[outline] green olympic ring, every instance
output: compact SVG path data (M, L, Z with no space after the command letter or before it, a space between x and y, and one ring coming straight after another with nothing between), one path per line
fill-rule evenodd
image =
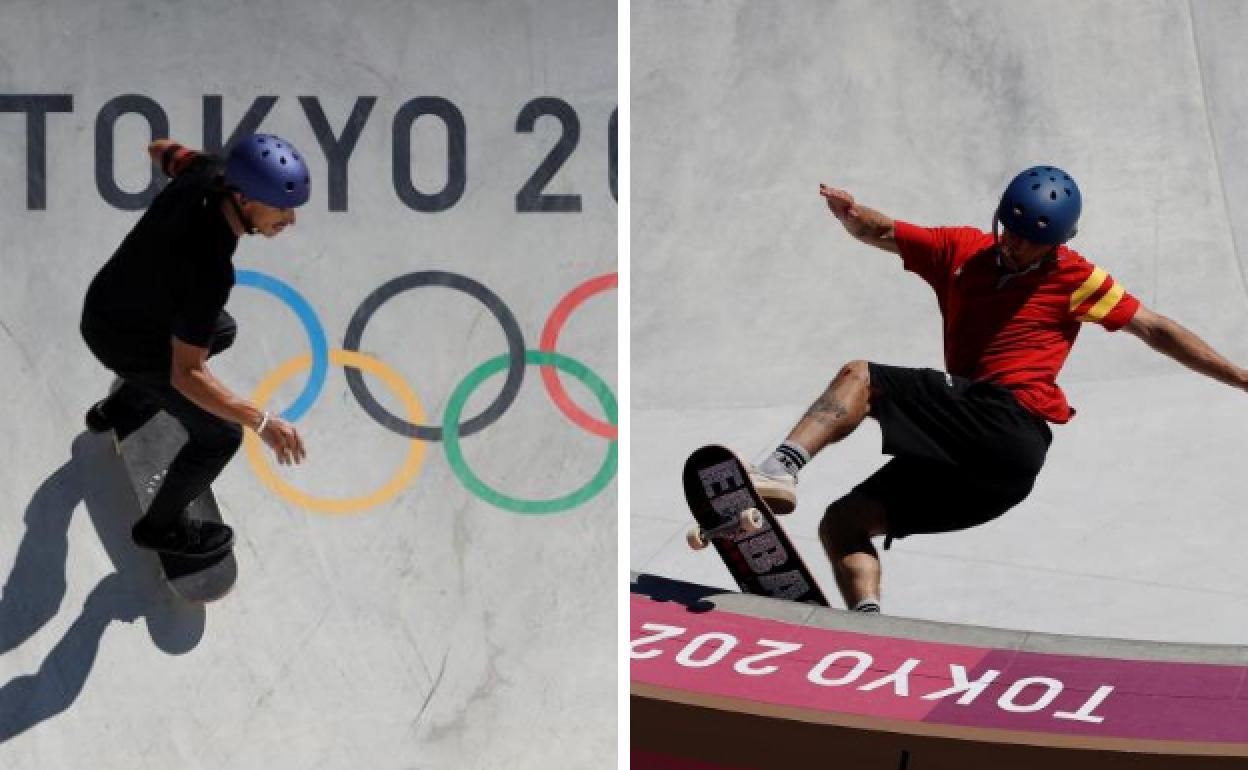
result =
M523 514L547 514L565 511L578 506L597 494L609 484L617 470L618 442L611 439L602 465L590 481L577 490L558 498L535 500L512 497L496 491L481 481L469 467L460 447L458 428L461 413L470 395L484 380L508 368L511 354L503 354L485 362L472 371L451 394L443 416L443 444L450 467L466 488L483 500L504 509ZM609 386L582 363L559 353L529 350L525 354L525 363L530 365L553 366L580 380L599 400L610 424L617 424L617 404Z

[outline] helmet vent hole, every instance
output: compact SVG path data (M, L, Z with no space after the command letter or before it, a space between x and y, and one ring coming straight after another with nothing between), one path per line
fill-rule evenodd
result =
M1064 188L1065 193L1068 197L1072 196L1072 192L1071 192L1070 188Z
M294 192L294 182L288 182L284 185L287 192Z
M1057 200L1057 195L1056 191L1050 191L1049 196L1051 201L1052 200Z
M257 142L261 144L265 144L266 143L266 139L262 136L257 136Z
M1038 183L1031 185L1031 189L1034 191L1039 189L1040 185L1041 184Z
M286 165L287 161L285 156L279 156L279 161L282 165Z
M270 155L270 151L266 149L262 153L262 157L266 158Z

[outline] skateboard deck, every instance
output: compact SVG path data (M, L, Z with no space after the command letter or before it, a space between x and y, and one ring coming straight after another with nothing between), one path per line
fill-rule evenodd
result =
M138 500L132 523L145 513L161 484L169 465L186 440L185 432L176 420L160 412L138 430L119 440L114 436L115 444ZM206 558L186 557L162 553L158 554L165 576L174 591L188 601L202 603L222 598L230 591L237 578L237 565L232 548L221 554ZM193 518L223 522L212 489L208 489L189 505L189 515Z
M697 550L712 542L742 591L746 593L826 606L828 602L774 514L757 493L740 458L731 450L723 446L709 445L695 450L686 461L682 477L686 499L697 525L689 531L689 545Z

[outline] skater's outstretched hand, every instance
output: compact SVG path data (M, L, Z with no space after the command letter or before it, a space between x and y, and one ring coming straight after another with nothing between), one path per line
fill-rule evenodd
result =
M306 456L302 440L294 426L279 417L273 416L269 420L260 436L274 452L279 463L283 465L299 464Z
M829 210L839 219L844 220L852 209L854 202L853 196L845 190L831 187L820 183L820 193L826 200Z
M861 234L866 225L862 220L860 211L855 205L855 201L852 195L847 191L820 184L820 192L832 214L842 223L851 234L856 236Z
M898 248L895 241L894 222L891 218L879 212L856 203L854 197L847 191L820 184L819 191L829 210L842 224L849 234L868 244L887 251L898 253Z

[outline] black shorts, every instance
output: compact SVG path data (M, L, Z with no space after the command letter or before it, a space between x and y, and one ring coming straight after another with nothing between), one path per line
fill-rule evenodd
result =
M854 489L885 504L889 539L913 534L954 531L982 524L1004 513L1028 496L1053 438L1047 423L1025 411L1007 389L990 383L972 381L930 369L910 369L870 363L869 368L873 396L871 415L879 422L883 435L883 452L895 457Z

